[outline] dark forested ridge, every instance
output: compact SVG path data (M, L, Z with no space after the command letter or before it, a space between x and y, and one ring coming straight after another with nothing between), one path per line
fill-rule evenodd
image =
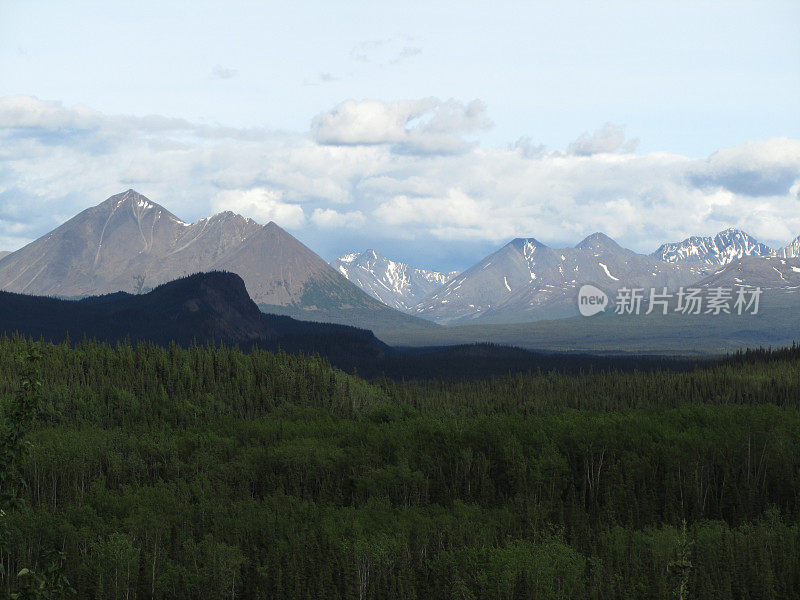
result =
M693 369L641 372L525 373L461 382L364 380L331 368L323 358L221 348L87 343L42 346L37 401L40 413L27 438L31 450L19 457L19 499L1 519L0 593L11 594L25 583L20 569L46 570L49 550L64 551L63 571L80 598L674 598L682 586L690 598L799 598L800 582L800 350L747 353ZM28 354L28 340L1 338L0 343L0 393L4 436L13 423L12 401L27 376L19 357Z
M18 294L0 291L0 332L9 335L20 334L57 343L67 340L79 341L85 338L113 343L119 341L148 341L166 346L173 342L185 346L210 343L240 344L244 347L257 346L263 349L315 352L334 356L340 354L374 359L389 349L369 331L343 325L298 321L286 316L263 314L250 298L241 278L232 272L199 273L164 284L145 294L135 295L122 292L85 298L78 301Z
M421 348L390 348L367 330L343 325L297 320L288 316L262 313L248 295L243 280L233 273L211 272L192 275L160 286L146 294L135 295L122 292L85 298L78 301L18 294L0 291L0 334L19 334L56 343L89 339L114 343L120 341L145 341L167 346L173 342L183 346L223 343L248 349L254 347L264 350L283 350L293 353L315 353L326 357L337 367L369 377L416 378L474 378L540 369L557 369L575 371L591 369L650 369L668 366L673 369L687 369L695 363L688 360L648 357L609 357L575 354L549 354L490 344Z

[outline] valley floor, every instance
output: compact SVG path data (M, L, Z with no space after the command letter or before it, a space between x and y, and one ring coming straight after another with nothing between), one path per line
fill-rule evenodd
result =
M589 318L581 317L508 324L466 324L435 329L413 329L376 331L376 335L388 345L408 347L457 345L475 343L493 343L549 352L572 352L698 356L721 355L743 348L784 347L800 341L800 292L770 295L764 298L757 315L717 314L694 315L672 314L630 315L602 314Z

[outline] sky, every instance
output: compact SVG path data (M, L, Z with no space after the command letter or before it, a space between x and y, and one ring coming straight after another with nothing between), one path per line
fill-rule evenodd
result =
M533 237L552 246L572 246L594 231L604 231L626 247L649 253L662 243L735 226L776 247L800 235L800 1L665 2L336 2L112 2L0 0L0 249L15 250L112 194L132 187L187 221L227 209L264 222L274 220L327 259L368 247L416 266L445 270L464 269L514 237Z

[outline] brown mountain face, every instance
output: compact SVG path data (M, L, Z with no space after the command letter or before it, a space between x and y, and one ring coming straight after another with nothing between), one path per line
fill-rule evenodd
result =
M328 280L333 271L320 257L274 223L270 222L248 238L247 244L243 244L236 248L219 262L219 268L227 271L248 273L248 293L258 302L283 306L297 303L308 281L320 277Z
M250 297L265 310L309 320L327 321L376 329L432 326L426 322L391 309L370 297L334 270L320 257L274 223L264 226L228 211L193 223L185 223L167 210L133 190L128 190L82 212L51 232L0 260L0 289L27 294L78 297L116 292L142 293L162 284L196 272L224 270L238 274L244 281Z
M272 221L256 231L241 244L214 264L214 268L240 274L245 281L249 294L265 312L289 315L298 319L338 323L376 330L436 327L432 323L397 311L372 298L336 271L320 257Z
M208 270L260 229L261 225L254 221L228 211L196 222L187 226L173 245L150 266L149 277L155 281L169 281L179 276Z
M146 277L149 265L154 257L164 254L177 240L187 225L168 211L146 199L131 189L84 211L49 233L3 259L0 265L0 288L9 291L38 295L81 296L121 290L130 292L141 291L142 286L139 277Z

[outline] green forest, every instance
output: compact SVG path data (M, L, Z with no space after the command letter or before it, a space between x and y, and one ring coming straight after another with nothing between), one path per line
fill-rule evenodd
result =
M116 599L263 598L368 599L729 599L800 599L800 348L744 353L685 370L533 372L466 381L365 379L335 369L320 357L228 348L86 343L53 345L0 337L0 597Z

